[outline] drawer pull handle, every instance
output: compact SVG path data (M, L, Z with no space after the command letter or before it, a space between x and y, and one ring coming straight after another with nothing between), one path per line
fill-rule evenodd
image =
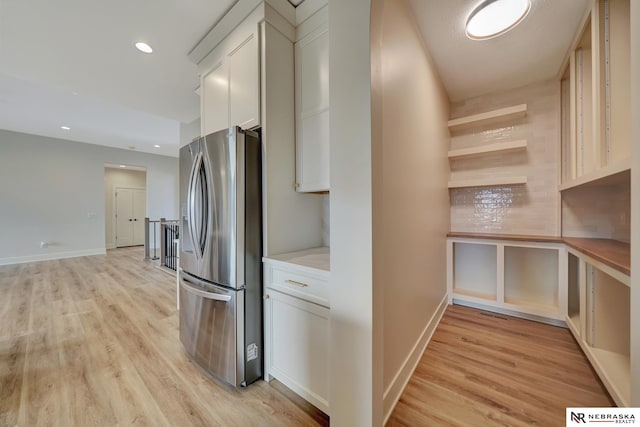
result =
M291 284L300 287L308 287L309 285L304 283L292 280L286 280L285 282L289 284Z

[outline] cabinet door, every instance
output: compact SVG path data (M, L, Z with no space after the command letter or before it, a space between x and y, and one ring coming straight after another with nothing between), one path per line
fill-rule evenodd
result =
M295 48L296 88L296 172L297 190L301 192L320 191L329 191L329 58L328 29L325 25L305 37L296 43Z
M244 129L252 128L259 125L260 110L259 81L260 77L259 72L259 46L257 38L257 33L253 33L232 51L228 54L229 80L229 114L230 126L239 126Z
M229 128L229 98L227 68L224 61L220 61L209 73L203 75L201 84L202 90L202 135L207 135L216 131Z
M329 309L324 307L295 298L271 289L266 288L265 320L266 356L267 372L305 399L326 413L330 413L328 398L329 392Z

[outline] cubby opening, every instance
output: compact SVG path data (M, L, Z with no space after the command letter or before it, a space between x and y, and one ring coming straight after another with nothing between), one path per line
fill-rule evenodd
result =
M477 244L454 242L453 247L454 254L453 261L454 265L453 286L454 293L496 301L497 275L497 250L495 245Z
M558 306L558 250L554 249L504 246L504 263L505 267L504 276L504 294L506 303L539 307L551 311L556 311Z
M589 342L592 347L619 354L629 356L630 342L630 288L599 269L589 265L592 303L590 303L591 311L591 319L590 324L591 336Z
M587 268L587 302L588 306L586 339L589 351L596 365L597 370L601 371L604 381L617 403L625 406L629 404L630 388L630 288L623 283L588 263Z

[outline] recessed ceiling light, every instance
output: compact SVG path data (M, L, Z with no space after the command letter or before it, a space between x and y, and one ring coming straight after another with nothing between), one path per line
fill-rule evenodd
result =
M484 40L499 36L507 32L516 26L525 19L531 8L531 4L530 0L485 0L478 5L469 16L466 23L466 34L470 39L477 40Z
M156 148L160 148L160 145L156 144L153 146Z
M126 166L124 165L119 165L120 168L126 168Z
M70 130L70 127L66 126L61 126L60 128L63 130L67 131Z
M152 53L153 51L152 47L148 44L144 42L136 42L135 45L136 48L140 51L144 53Z

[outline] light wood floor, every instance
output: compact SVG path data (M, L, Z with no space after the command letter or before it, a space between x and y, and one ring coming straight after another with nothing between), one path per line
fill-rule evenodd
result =
M6 266L0 266L0 426L174 425L179 426L308 426L329 424L326 416L295 397L277 382L267 383L261 381L245 389L234 389L208 377L188 359L179 342L174 278L142 259L142 248L110 250L107 255ZM563 426L565 406L609 406L613 405L568 330L453 305L447 311L417 369L391 417L388 426Z
M234 389L211 379L192 363L183 351L178 336L178 319L175 304L175 278L148 262L142 262L142 248L128 248L108 251L108 255L41 262L0 267L0 426L94 426L128 425L171 426L308 426L328 424L326 416L291 398L284 387L261 381L245 389Z
M568 330L538 323L458 306L449 306L417 368L391 416L387 426L540 426L548 427L565 426L565 407L614 406L611 400Z

